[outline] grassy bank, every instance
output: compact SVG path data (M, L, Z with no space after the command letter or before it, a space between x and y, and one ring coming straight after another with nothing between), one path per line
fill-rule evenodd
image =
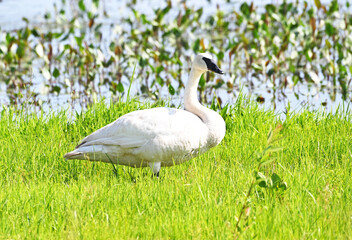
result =
M346 239L352 236L352 210L351 161L352 131L351 114L329 114L305 111L299 114L288 114L287 120L281 121L273 112L261 110L253 104L240 101L230 107L226 115L227 133L223 142L216 148L182 165L162 169L160 179L151 178L150 169L135 169L119 166L117 176L110 164L81 161L64 161L63 154L72 149L81 138L125 113L141 108L150 107L133 101L129 104L121 103L115 104L108 108L101 104L95 105L72 121L65 110L59 114L44 115L28 114L20 111L2 110L0 118L0 239L35 239L61 238L102 239L133 239L138 238L161 239L209 239L213 238L280 239ZM283 150L271 153L270 157L276 157L274 161L266 165L260 172L269 177L274 173L287 183L287 190L283 189L255 186L247 200L246 195L254 178L254 172L258 165L257 157L267 146L268 132L280 124L284 127L276 136L274 146L282 146ZM238 225L239 214L244 205L244 210Z

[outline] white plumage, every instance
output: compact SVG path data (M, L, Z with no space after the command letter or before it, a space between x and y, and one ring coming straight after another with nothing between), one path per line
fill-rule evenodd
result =
M219 114L201 105L197 99L197 88L200 77L205 71L210 70L222 74L222 72L211 59L211 56L207 54L198 54L193 62L189 80L186 87L184 100L185 110L162 107L135 111L122 116L112 123L94 132L90 135L84 138L74 151L65 154L65 159L77 159L108 162L135 167L150 167L154 174L158 174L161 166L171 166L179 164L192 158L198 154L206 151L210 148L219 144L225 135L225 122Z

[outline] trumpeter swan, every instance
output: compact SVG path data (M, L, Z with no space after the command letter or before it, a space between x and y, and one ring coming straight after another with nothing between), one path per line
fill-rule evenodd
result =
M65 159L77 159L107 162L135 167L145 167L149 166L152 170L154 175L159 176L160 167L165 166L170 166L182 163L211 148L219 144L225 135L225 123L221 116L216 112L205 107L200 104L197 98L197 89L200 77L205 72L209 70L220 74L224 74L213 61L209 54L203 53L197 55L193 61L189 79L186 86L184 96L184 106L185 110L162 107L135 111L127 114L119 118L115 121L85 137L77 147L71 152L64 155Z

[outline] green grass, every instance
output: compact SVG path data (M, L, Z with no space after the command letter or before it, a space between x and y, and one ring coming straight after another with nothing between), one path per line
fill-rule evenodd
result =
M352 235L352 191L351 178L352 114L328 114L320 112L303 111L298 114L290 114L284 122L272 112L262 110L255 105L241 100L231 106L226 116L227 132L224 140L219 146L184 164L169 168L162 168L160 179L151 178L150 169L136 169L118 166L118 176L115 175L110 164L81 161L64 161L63 154L71 150L83 137L129 111L152 106L148 104L138 104L134 99L130 104L117 103L108 108L101 103L94 105L71 121L67 111L56 114L40 115L7 109L2 111L0 117L0 239L149 239L332 239L349 239ZM283 137L273 144L285 148L270 155L276 160L265 166L262 172L268 176L275 172L287 185L287 189L283 191L256 186L246 202L246 196L258 164L256 154L266 149L268 132L281 123L283 128L278 137ZM236 225L244 203L245 210L237 229Z

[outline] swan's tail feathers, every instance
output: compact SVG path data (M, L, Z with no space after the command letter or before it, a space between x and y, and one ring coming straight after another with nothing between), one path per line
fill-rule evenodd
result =
M65 154L64 157L66 160L73 159L79 159L83 160L86 159L86 158L83 152L82 152L75 150L73 151L72 151L68 153Z
M67 160L72 159L83 160L96 161L111 162L111 160L107 157L107 153L112 152L114 153L118 151L114 150L107 151L110 149L105 149L106 147L99 145L95 146L89 146L81 147L70 152L65 154L64 156ZM115 163L114 159L116 159L116 155L115 157L114 154L110 155L109 153L110 158L114 160L112 161Z

